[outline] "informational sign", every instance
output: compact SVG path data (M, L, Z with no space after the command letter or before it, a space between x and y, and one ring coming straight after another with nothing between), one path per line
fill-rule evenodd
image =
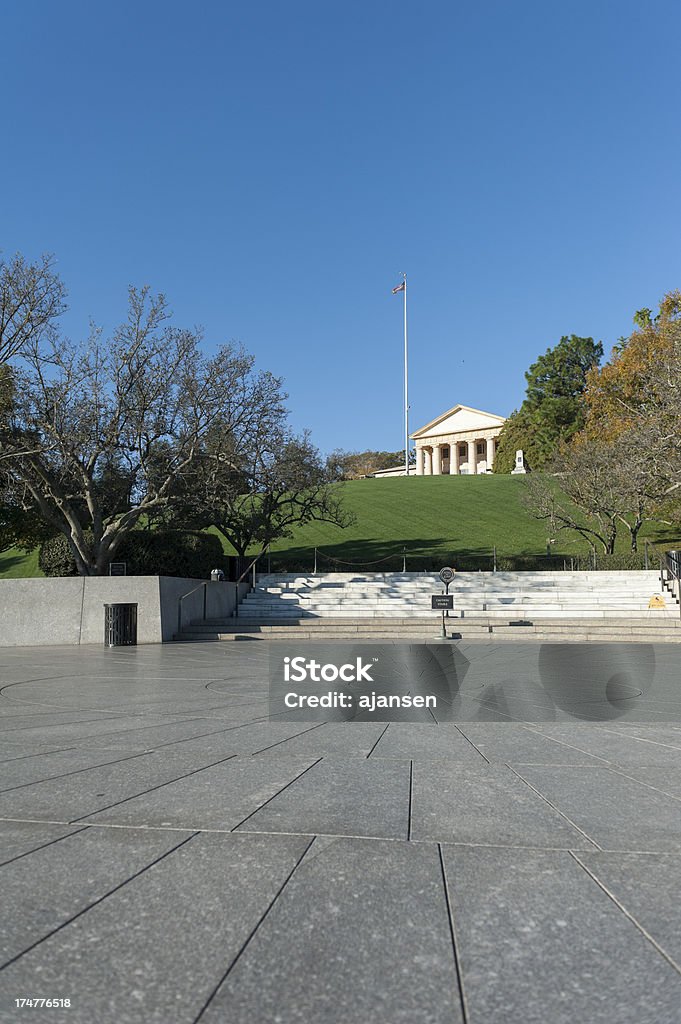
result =
M126 576L126 570L127 562L111 562L109 565L109 576Z
M439 573L439 577L443 584L447 586L453 581L455 574L455 570L448 567L443 567Z
M651 609L661 609L666 608L665 598L660 595L653 595L650 599L648 607Z
M454 606L454 599L453 595L431 595L431 606L433 610L452 610Z

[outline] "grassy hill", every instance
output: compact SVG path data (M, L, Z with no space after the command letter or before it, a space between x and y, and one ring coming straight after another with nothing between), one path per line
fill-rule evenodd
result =
M359 480L341 484L345 506L357 516L355 524L343 530L321 523L312 523L296 531L294 537L272 546L272 568L313 566L314 548L318 548L318 569L333 568L335 564L326 556L356 564L393 556L387 567L400 565L402 552L406 547L408 568L416 569L456 562L463 557L490 555L495 545L498 556L545 555L548 536L546 525L530 517L522 503L525 477L490 476L449 476ZM551 553L568 557L588 554L588 545L575 534L559 533ZM651 528L641 533L652 541L670 542L664 531ZM623 531L618 551L627 552L628 543Z
M340 485L346 507L357 517L354 525L342 530L324 523L312 523L297 530L293 538L283 540L272 546L272 568L313 568L315 546L319 550L318 565L319 570L343 567L330 558L357 565L393 556L383 567L400 567L403 548L407 553L407 568L418 569L450 563L469 556L487 556L496 545L498 556L541 555L546 553L547 527L529 516L521 502L525 481L523 477L491 476L453 476L357 480ZM28 555L11 549L0 554L0 577L40 575L36 551ZM559 533L551 552L568 556L587 553L587 545L573 534ZM651 527L646 534L651 540L672 544L675 538ZM627 551L627 542L623 532L619 551Z

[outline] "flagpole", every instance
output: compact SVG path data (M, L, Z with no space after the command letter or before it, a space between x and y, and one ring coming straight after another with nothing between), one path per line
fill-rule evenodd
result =
M403 282L391 290L393 294L401 291L403 295L404 331L404 409L405 445L404 449L405 467L405 475L409 476L409 413L408 390L408 345L407 322L407 277L406 273L402 273Z
M404 288L403 292L404 296L404 391L405 413L405 475L409 476L409 428L408 424L409 418L408 389L408 345L407 322L407 275L403 272Z

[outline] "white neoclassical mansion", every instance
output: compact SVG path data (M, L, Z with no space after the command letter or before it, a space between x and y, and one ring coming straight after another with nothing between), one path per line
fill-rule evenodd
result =
M416 456L416 469L411 471L417 475L470 474L482 474L493 471L496 441L505 421L503 417L461 405L457 405L410 435L415 444ZM372 475L379 477L404 475L404 468L397 468L378 472Z
M495 445L504 423L504 417L463 406L456 406L411 434L416 444L416 476L436 476L442 473L491 473L495 462Z
M492 471L495 454L495 443L505 421L503 417L461 405L457 405L410 435L416 447L416 475L463 474L480 474Z

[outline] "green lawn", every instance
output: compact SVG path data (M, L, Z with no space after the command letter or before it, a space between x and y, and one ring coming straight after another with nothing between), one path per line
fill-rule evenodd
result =
M521 502L525 480L522 476L454 476L358 480L340 485L347 509L356 515L356 523L344 530L322 523L313 523L297 530L293 538L283 540L272 546L272 568L312 566L315 547L319 549L318 569L332 568L334 564L325 555L356 564L394 556L386 568L396 568L406 547L408 568L421 568L431 559L439 564L456 563L457 557L488 555L496 545L498 555L536 555L546 553L547 527L529 516ZM0 577L41 576L37 564L37 551L27 555L13 548L0 554ZM566 532L558 534L551 552L567 556L587 553L587 545L576 536ZM676 537L663 529L649 528L641 536L674 547ZM628 549L627 538L623 530L617 550L624 552Z
M541 553L546 549L546 533L543 525L531 519L521 506L522 481L514 477L442 476L360 480L341 485L345 506L356 515L356 523L344 530L322 523L312 523L298 530L293 539L273 545L272 551L289 551L301 555L315 546L339 558L368 560L399 553L406 547L409 555L443 557L456 551L462 554L488 553L495 544L499 551L519 553Z
M27 553L15 548L10 548L0 553L0 578L13 578L40 577L44 575L38 567L38 550Z

